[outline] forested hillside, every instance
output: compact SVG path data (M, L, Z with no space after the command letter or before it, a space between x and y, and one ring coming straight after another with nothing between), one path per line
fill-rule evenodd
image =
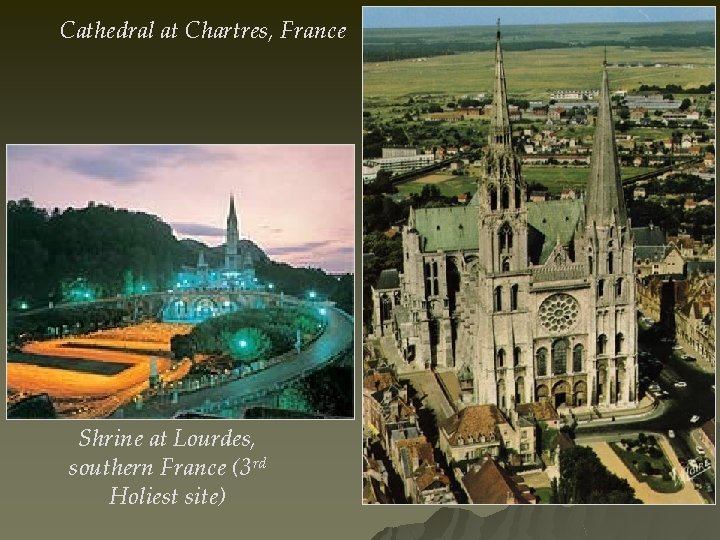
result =
M81 277L97 298L126 292L128 280L146 285L148 291L169 289L175 282L174 275L183 265L196 266L199 250L204 251L206 261L212 267L221 267L224 261L223 246L210 248L194 240L176 240L170 226L156 216L91 203L85 208L48 211L37 207L28 199L7 202L7 241L8 301L11 307L17 307L21 301L29 308L47 306L48 301L60 302L63 298L63 289ZM249 240L240 240L240 250L251 254L259 279L277 284L278 290L298 295L312 287L325 297L338 301L343 308L352 313L352 277L339 279L316 269L296 269L287 265L271 262L265 253Z

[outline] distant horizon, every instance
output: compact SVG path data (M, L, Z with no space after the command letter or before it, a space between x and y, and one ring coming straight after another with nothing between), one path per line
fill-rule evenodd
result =
M651 25L655 24L713 22L705 19L695 19L697 20L677 21L616 21L600 22L596 21L576 22L565 22L523 23L501 24L501 29L507 27L540 26L559 26L582 25L626 24L630 25L641 24ZM406 29L441 28L497 28L497 23L492 24L454 24L431 26L412 26L364 27L363 30Z
M363 29L467 27L491 27L499 17L503 26L535 26L577 24L634 24L711 22L715 21L715 8L707 6L671 7L648 7L644 6L626 7L573 7L567 6L545 7L439 7L384 7L366 6L363 10Z

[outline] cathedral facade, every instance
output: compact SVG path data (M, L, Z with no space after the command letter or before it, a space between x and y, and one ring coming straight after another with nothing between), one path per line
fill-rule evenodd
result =
M555 406L614 408L631 408L637 405L638 397L636 290L633 272L634 245L622 189L615 140L607 72L603 66L589 178L584 198L530 203L519 156L513 145L501 43L498 31L496 49L493 107L489 139L477 169L477 192L468 206L412 209L402 233L403 270L384 270L373 292L373 334L398 349L396 367L399 373L423 370L452 371L457 375L462 403L493 404L508 412L523 403L549 401Z

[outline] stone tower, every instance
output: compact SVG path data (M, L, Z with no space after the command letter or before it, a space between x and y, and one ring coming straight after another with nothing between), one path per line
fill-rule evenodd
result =
M590 398L593 405L627 405L637 402L637 326L635 310L635 282L633 270L633 238L625 204L618 161L610 99L607 70L604 62L586 200L584 234L579 243L578 256L584 251L588 268L589 279L596 298L594 320L590 321L588 345L590 358L594 358L593 380L589 380Z
M526 402L531 394L531 376L521 376L521 370L532 370L532 339L527 330L530 324L526 300L530 277L528 266L528 228L527 187L521 173L521 161L513 147L500 33L498 28L496 45L493 108L488 145L481 160L477 194L479 238L478 290L479 296L476 356L474 370L475 397L481 403L494 403L505 410L514 408L515 401Z
M234 196L231 195L229 213L227 218L226 235L225 269L229 271L238 271L239 269L240 257L238 252L239 230L238 220L235 209Z

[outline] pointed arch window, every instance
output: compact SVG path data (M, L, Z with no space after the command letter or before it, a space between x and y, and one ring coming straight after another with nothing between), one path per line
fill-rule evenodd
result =
M577 344L573 349L573 372L578 373L583 371L584 359L584 348L582 344Z
M515 188L515 194L514 192L515 198L515 208L517 209L521 207L522 198L522 194L521 189L519 185L516 185Z
M591 276L593 273L593 258L591 254L589 257L588 255L589 273Z
M547 349L543 347L537 350L536 355L536 370L538 376L547 376Z
M623 352L624 342L624 336L621 332L616 334L615 345L615 354L619 354Z
M502 311L502 287L500 286L496 286L494 292L494 310L497 312Z
M602 298L604 295L604 280L600 279L597 284L597 294L598 298Z
M503 258L501 269L502 267L502 272L509 272L510 270L510 259L507 257Z
M568 342L564 339L558 339L552 345L552 364L553 374L565 374L567 371L568 347Z
M498 232L499 245L501 252L506 252L511 250L513 246L513 232L512 228L508 222L504 222L500 228Z
M607 268L608 273L612 274L614 270L614 265L613 254L611 251L608 255L607 260Z
M497 210L498 202L497 191L496 186L492 185L491 185L489 189L490 189L490 207L492 211Z
M517 284L513 284L511 287L510 296L510 308L513 312L514 311L518 309L518 294L519 288Z
M424 266L425 288L425 297L429 297L432 292L432 282L431 267L430 263L425 263Z
M505 367L505 350L502 348L497 351L496 360L496 367L501 368Z
M615 286L615 293L616 297L620 297L622 295L623 289L623 279L619 277L616 281Z
M521 351L520 347L515 347L513 353L513 363L514 367L518 367L520 365L521 359Z
M597 342L597 354L605 354L606 352L607 338L605 334L602 334L598 337Z
M501 189L501 205L502 209L509 209L510 207L510 191L507 185L503 185Z

